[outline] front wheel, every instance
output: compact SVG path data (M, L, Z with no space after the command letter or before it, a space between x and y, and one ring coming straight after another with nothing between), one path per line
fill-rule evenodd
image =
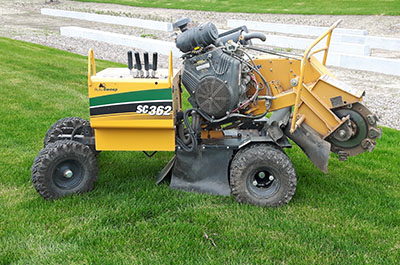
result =
M76 141L66 140L62 140L49 144L41 150L35 159L31 169L31 177L33 185L40 195L46 199L56 199L67 195L86 192L92 189L97 178L97 174L98 170L96 157L89 147Z
M293 166L287 155L278 147L267 144L256 144L240 149L233 159L230 168L230 184L232 192L238 202L262 206L274 207L283 205L289 202L295 194L297 182L296 174Z

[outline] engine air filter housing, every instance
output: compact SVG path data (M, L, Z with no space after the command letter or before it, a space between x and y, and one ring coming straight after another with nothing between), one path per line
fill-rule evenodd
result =
M176 40L176 45L178 49L183 52L188 52L192 50L196 47L206 47L212 44L217 40L218 36L218 31L215 25L209 22L203 25L184 31Z

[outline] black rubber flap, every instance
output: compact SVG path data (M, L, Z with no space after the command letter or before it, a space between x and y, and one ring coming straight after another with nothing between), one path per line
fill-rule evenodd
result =
M318 133L305 123L298 127L293 134L290 134L290 121L285 129L285 134L292 140L300 147L315 166L319 168L322 172L327 173L328 171L328 161L330 154L330 150L331 144L328 142L322 139Z
M170 175L172 169L176 159L176 158L175 154L173 157L168 163L162 170L159 174L157 178L156 183L157 185L161 183L166 177Z
M201 193L206 193L220 195L229 196L231 192L228 176L229 168L229 163L232 157L233 152L231 149L209 148L203 149L200 145L197 150L192 152L186 152L182 150L176 151L176 159L172 170L172 174L170 188L175 189L179 189Z

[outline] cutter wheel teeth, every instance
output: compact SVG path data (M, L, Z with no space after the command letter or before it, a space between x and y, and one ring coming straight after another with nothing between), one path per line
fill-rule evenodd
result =
M367 151L371 152L374 148L376 144L376 138L380 138L382 134L382 129L378 127L377 123L378 119L376 115L374 115L363 105L359 103L355 103L333 110L336 115L340 118L350 115L350 125L352 132L351 136L342 141L334 135L340 135L340 130L344 129L340 127L327 139L331 144L331 151L340 155L339 156L340 160L346 160L347 156L354 156Z

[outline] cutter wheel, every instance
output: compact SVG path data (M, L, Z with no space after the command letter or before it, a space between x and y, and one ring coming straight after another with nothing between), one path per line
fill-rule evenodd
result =
M340 118L350 116L348 121L340 127L326 139L331 143L331 151L338 154L342 160L346 160L347 156L354 156L364 152L367 150L371 152L374 148L376 144L376 138L380 138L382 134L382 129L377 126L378 118L374 115L363 105L359 103L354 103L334 110L334 113Z

